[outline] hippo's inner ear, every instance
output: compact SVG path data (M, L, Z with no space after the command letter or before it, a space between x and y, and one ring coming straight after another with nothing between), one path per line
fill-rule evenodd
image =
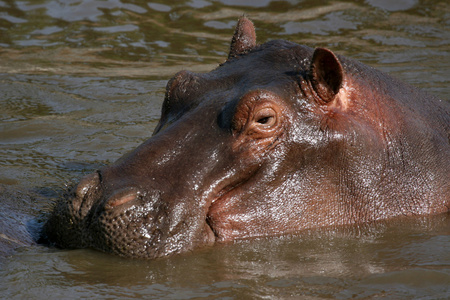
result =
M256 36L255 29L252 22L245 17L241 17L238 22L231 43L228 59L240 55L238 54L243 54L249 51L256 46Z
M336 94L337 94L342 86L344 78L344 72L342 66L337 58L332 51L324 48L316 48L314 52L310 68L310 78L312 86L322 102L329 103L335 99Z

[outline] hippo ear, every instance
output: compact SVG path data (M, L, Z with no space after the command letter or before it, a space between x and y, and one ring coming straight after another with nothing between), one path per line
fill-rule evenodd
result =
M310 68L310 78L312 86L319 97L324 103L329 103L334 100L336 95L342 86L344 78L344 72L341 64L333 52L324 48L316 48L314 52Z
M256 36L255 29L251 21L245 17L241 17L238 22L231 43L228 59L238 56L239 54L243 54L249 51L256 46Z

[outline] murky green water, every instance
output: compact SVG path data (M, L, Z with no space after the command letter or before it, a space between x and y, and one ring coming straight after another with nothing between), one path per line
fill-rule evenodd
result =
M376 224L365 227L315 230L297 235L237 242L205 249L190 254L153 261L128 260L89 250L63 251L31 244L30 232L37 226L36 216L49 205L50 199L68 183L106 163L113 161L149 137L158 119L166 82L175 72L184 69L200 72L209 71L225 60L234 26L238 17L245 13L255 22L259 42L281 38L312 46L323 46L378 68L447 100L450 94L450 5L448 1L390 0L346 1L195 0L185 1L50 1L46 0L24 1L0 0L0 185L0 269L0 298L107 298L190 299L194 298L237 299L267 298L272 299L365 298L380 297L393 298L446 299L450 297L450 216L438 216Z

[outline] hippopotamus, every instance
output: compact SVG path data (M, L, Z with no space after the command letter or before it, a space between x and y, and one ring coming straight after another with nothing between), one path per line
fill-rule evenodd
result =
M448 213L450 209L450 147L449 143L450 125L449 104L357 61L336 54L325 48L312 48L284 40L273 40L257 45L254 25L244 16L238 20L227 60L209 73L199 74L183 70L168 81L160 119L152 137L114 163L85 176L56 203L43 227L42 240L61 248L92 248L126 257L151 259L190 251L213 244L247 238L300 233L304 229L365 223L401 216Z

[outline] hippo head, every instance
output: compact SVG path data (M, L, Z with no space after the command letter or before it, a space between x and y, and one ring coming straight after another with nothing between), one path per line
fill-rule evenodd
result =
M298 194L305 194L304 183L298 170L304 168L306 156L320 148L325 133L321 132L321 115L317 113L319 102L327 102L338 93L342 83L342 71L339 61L330 51L323 49L315 50L286 41L272 41L257 47L253 24L245 17L238 22L227 61L208 74L196 74L181 70L168 83L160 121L151 138L116 162L82 178L76 187L57 202L43 230L43 236L52 243L62 248L75 248L90 247L128 257L153 258L188 251L198 247L221 241L293 231L308 226L308 220L302 219L312 198L301 202ZM309 183L308 190L318 188Z
M82 178L76 187L57 202L43 230L43 236L54 245L65 248L89 247L127 257L154 258L187 251L221 241L291 232L314 225L337 224L343 219L340 215L346 211L330 199L341 192L334 189L330 174L338 174L340 160L335 160L342 137L335 129L339 127L330 116L334 109L345 107L347 88L341 61L327 49L313 49L283 40L272 41L257 46L253 24L245 18L240 18L234 34L228 59L216 69L206 74L197 74L186 71L178 72L168 83L160 121L151 138L116 162Z

